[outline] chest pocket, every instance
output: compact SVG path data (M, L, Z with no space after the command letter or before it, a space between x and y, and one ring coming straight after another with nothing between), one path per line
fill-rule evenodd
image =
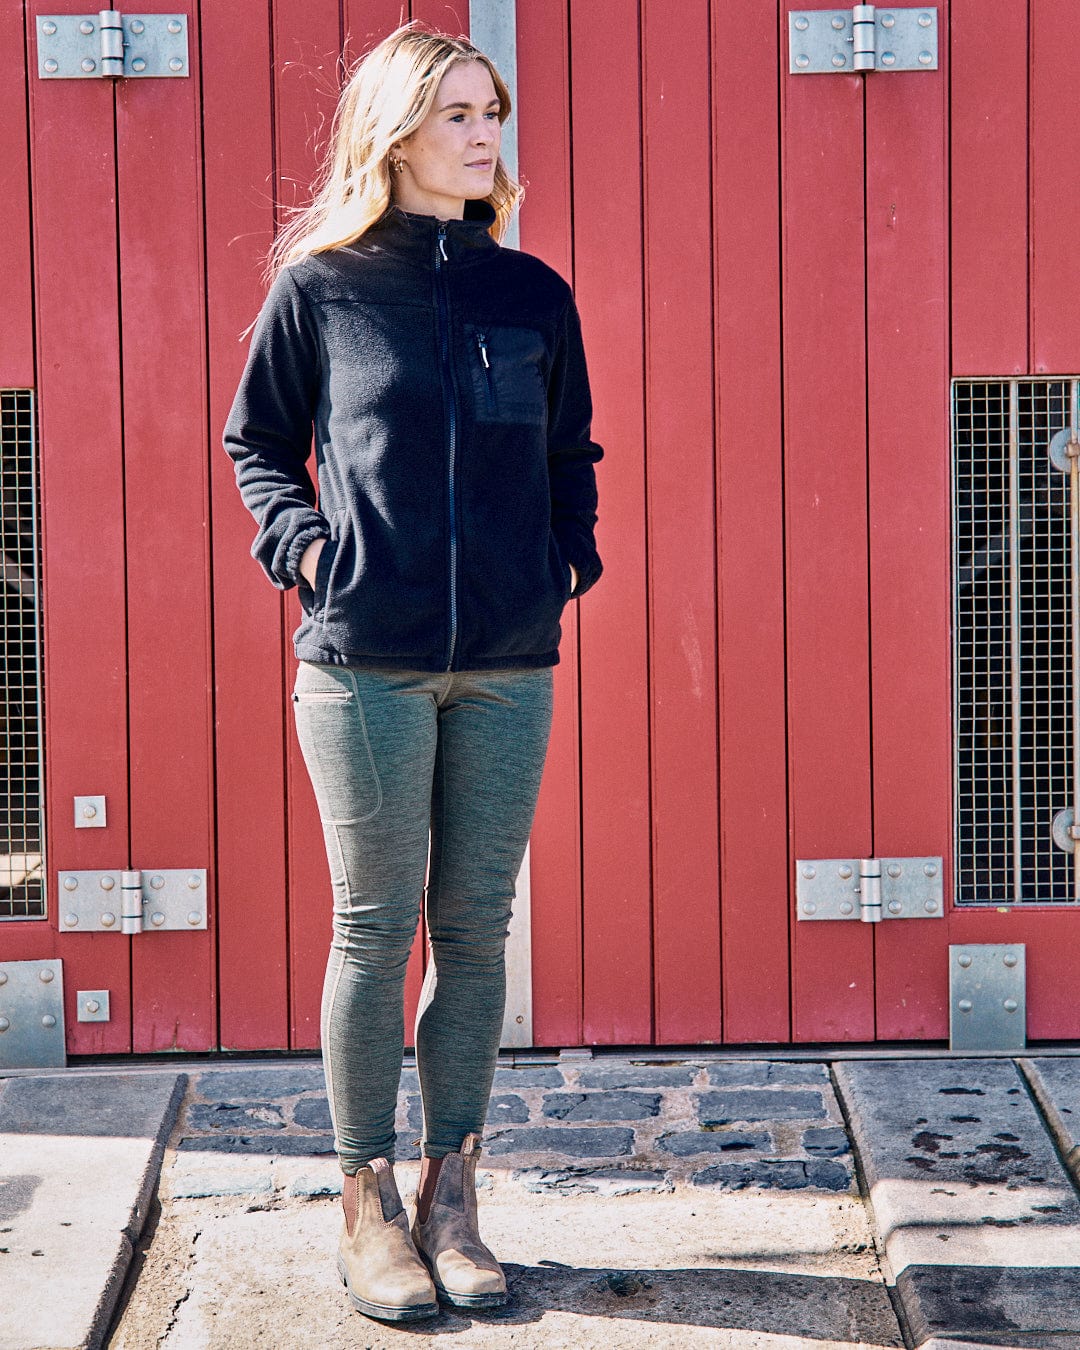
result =
M540 332L524 327L465 325L475 418L479 422L513 423L539 425L545 420L547 401L545 377L547 354Z

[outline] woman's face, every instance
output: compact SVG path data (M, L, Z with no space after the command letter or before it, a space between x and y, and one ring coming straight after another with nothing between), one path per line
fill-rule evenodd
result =
M482 61L457 61L441 79L432 108L417 130L395 147L390 157L404 162L401 172L391 171L394 202L405 210L444 218L462 218L465 200L486 198L492 191L501 138L499 102L490 72Z

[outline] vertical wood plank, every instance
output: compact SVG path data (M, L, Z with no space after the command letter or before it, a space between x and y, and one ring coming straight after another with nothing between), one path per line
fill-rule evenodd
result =
M1028 0L1002 0L990 6L977 0L953 0L948 27L939 21L939 59L949 59L951 71L951 307L953 376L1013 375L1028 368ZM1060 200L1056 181L1051 190L1052 201Z
M343 24L343 34L342 43L345 68L349 68L386 36L409 19L409 8L407 0L343 0L342 10Z
M36 79L36 16L42 12L81 12L72 0L58 5L42 0L29 7L31 154L44 568L46 774L49 912L57 920L57 870L113 869L128 862L128 776L123 434L121 422L113 85L108 81ZM131 1049L129 939L107 933L62 935L54 950L64 960L68 1053L125 1053ZM109 1023L77 1023L74 994L78 987L110 989L113 1017ZM74 795L105 794L108 824L106 829L74 829ZM72 203L78 203L78 247L73 255Z
M409 9L411 18L437 31L453 36L469 37L470 29L468 0L410 0Z
M0 236L6 244L0 255L0 292L4 297L4 322L0 327L0 388L31 388L35 383L32 295L31 214L27 88L28 73L37 74L37 52L32 15L24 19L25 5L18 0L5 0L0 6L0 48L8 55L5 77L0 83L0 125L6 129L0 149ZM30 31L24 34L24 21Z
M644 0L642 24L646 407L651 765L653 794L652 846L655 1040L659 1043L710 1042L720 1040L720 936L717 782L716 540L712 326L712 261L709 100L709 0L683 4L678 25L660 0Z
M1031 369L1036 373L1076 374L1080 363L1076 332L1076 297L1080 288L1080 252L1077 248L1075 221L1062 203L1072 187L1076 166L1080 160L1080 125L1073 100L1066 91L1073 87L1080 58L1080 31L1075 10L1046 0L1030 0L1030 250L1031 282Z
M788 75L787 12L800 3L782 3L783 309L791 843L795 859L862 857L871 842L865 361L863 159L863 78L854 74ZM796 1041L873 1039L873 942L865 924L793 922L793 1036Z
M640 60L638 7L634 0L619 0L602 10L580 0L572 0L570 12L572 91L575 276L596 410L594 436L608 450L599 475L602 510L597 535L607 571L599 591L580 607L582 718L584 973L584 1037L587 1042L632 1044L652 1041L652 948L645 489L640 107Z
M790 1027L789 892L784 634L784 548L780 302L780 198L777 11L773 0L756 0L751 11L714 3L713 65L714 225L716 260L715 328L718 412L718 590L719 594L721 894L724 1038L730 1042L787 1041ZM745 71L745 80L727 78L733 60Z
M555 670L555 696L552 732L531 843L533 987L533 1042L543 1046L578 1045L582 1040L582 978L580 736L578 661L578 602L564 610L560 663ZM517 124L521 179L527 187L520 218L521 248L542 258L569 280L573 278L570 208L569 46L565 9L554 12L546 0L517 0L518 104L513 114ZM599 591L583 603L592 603L603 593Z
M212 723L209 623L208 457L200 131L199 31L196 14L188 18L190 78L120 81L116 90L126 534L128 573L129 764L131 791L131 863L139 869L208 868L208 888L213 896L211 797ZM132 943L133 1050L206 1050L216 1045L213 923L204 931L163 932ZM146 12L168 12L170 0L150 0Z
M270 85L270 29L263 0L244 0L244 9L206 8L202 32L210 420L216 739L217 919L220 1045L227 1049L285 1048L289 1043L286 884L282 600L249 555L254 525L236 489L233 467L221 447L221 434L246 357L247 340L239 338L256 316L264 293L259 277L273 233L273 158Z
M943 43L938 71L899 72L882 81L867 80L866 133L868 400L874 855L880 857L942 855L948 868L951 845L950 429L948 351L948 47ZM948 975L946 927L939 918L879 925L876 929L877 1036L888 1041L948 1036ZM940 32L948 32L948 4L943 0L938 10Z

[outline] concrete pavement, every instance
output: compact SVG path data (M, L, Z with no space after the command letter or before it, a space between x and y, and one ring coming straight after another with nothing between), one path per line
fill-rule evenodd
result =
M70 1347L383 1347L434 1334L465 1347L948 1345L1080 1347L1080 1208L1074 1178L1080 1151L1080 1059L1047 1055L1034 1058L740 1058L723 1053L656 1059L571 1052L544 1062L508 1062L498 1070L480 1168L482 1230L507 1269L512 1298L507 1310L481 1317L450 1311L406 1329L381 1326L352 1311L336 1281L331 1255L339 1224L338 1177L319 1062L291 1059L21 1073L0 1081L0 1350L66 1350ZM406 1200L416 1181L420 1102L414 1067L404 1066L399 1101L399 1183Z

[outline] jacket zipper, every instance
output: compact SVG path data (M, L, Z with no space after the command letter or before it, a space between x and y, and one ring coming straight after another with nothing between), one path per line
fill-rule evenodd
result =
M456 398L450 354L448 304L443 264L449 260L446 250L446 225L442 222L439 226L435 255L444 393L444 398L449 394L447 401L449 417L448 452L448 491L450 538L450 629L446 662L446 671L452 671L457 635L457 533L455 487L456 431L457 416Z
M481 362L484 368L487 398L487 406L489 413L494 413L495 407L493 378L488 354L486 334L479 331L476 336Z

